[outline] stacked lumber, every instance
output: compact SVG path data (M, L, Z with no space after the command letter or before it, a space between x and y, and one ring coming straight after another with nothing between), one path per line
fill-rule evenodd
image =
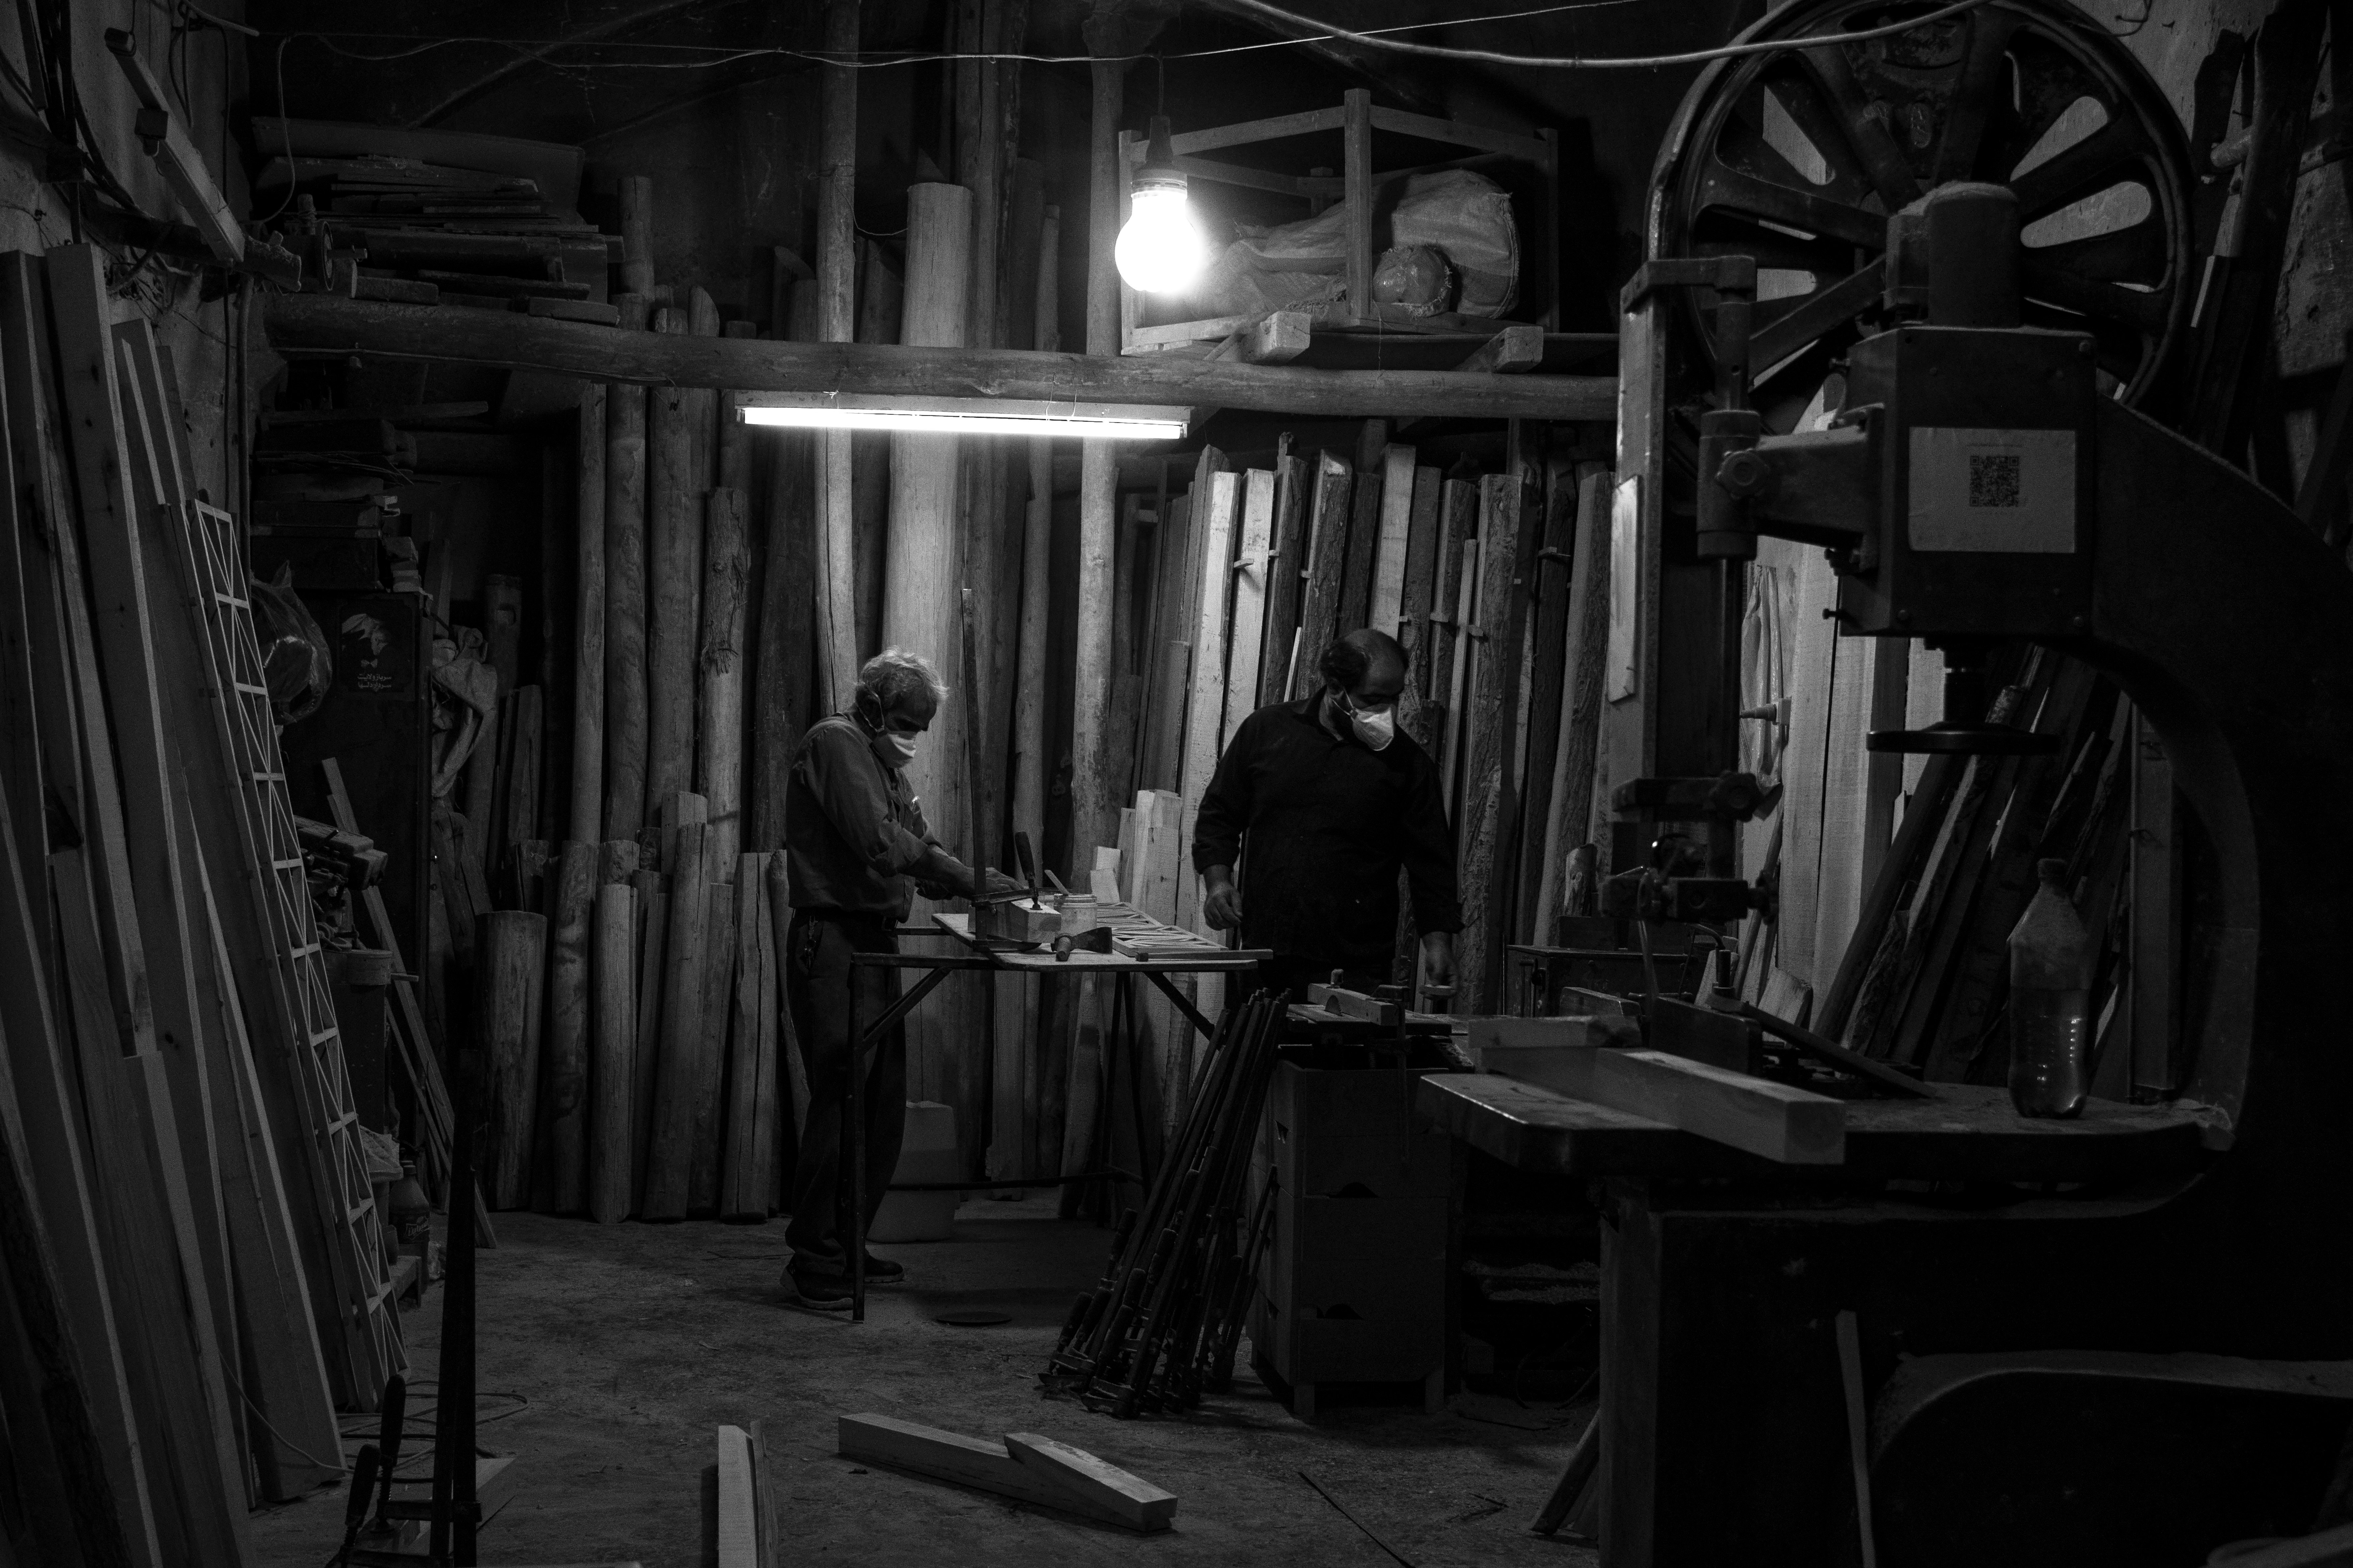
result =
M247 1510L300 1495L341 1475L336 1408L367 1409L406 1363L387 1276L385 1239L357 1134L311 900L294 829L236 521L195 496L176 378L143 317L117 322L95 246L0 257L0 704L10 742L0 788L0 1413L39 1561L248 1563Z

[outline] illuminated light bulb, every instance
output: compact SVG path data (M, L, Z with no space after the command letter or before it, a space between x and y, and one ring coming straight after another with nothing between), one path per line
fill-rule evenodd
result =
M1152 294L1181 293L1189 289L1208 263L1208 241L1190 206L1187 176L1176 167L1166 118L1155 116L1146 157L1131 195L1131 215L1117 236L1113 258L1119 274L1131 289Z

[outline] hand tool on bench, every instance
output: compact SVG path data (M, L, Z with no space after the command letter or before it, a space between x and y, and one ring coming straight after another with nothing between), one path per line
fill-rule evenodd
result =
M976 938L1009 943L1030 950L1053 941L1061 931L1060 912L1042 904L1035 859L1027 833L1015 834L1016 853L1028 886L1026 891L972 899L973 929Z

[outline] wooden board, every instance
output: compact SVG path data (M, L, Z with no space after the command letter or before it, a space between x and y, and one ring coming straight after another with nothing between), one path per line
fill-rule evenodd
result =
M1027 1502L1146 1532L1167 1529L1176 1503L1173 1495L1078 1450L1028 1435L1020 1435L1027 1455L1016 1457L1009 1439L994 1443L878 1415L849 1415L838 1418L838 1452L843 1457L1018 1499Z
M657 871L641 868L632 879L635 910L633 924L637 973L630 1085L628 1089L629 1208L638 1213L642 1204L650 1142L664 988L669 897L666 879Z
M1474 645L1467 634L1474 620L1479 554L1477 488L1469 482L1448 480L1441 488L1440 594L1432 613L1435 625L1441 611L1444 617L1430 671L1430 702L1442 711L1428 721L1440 742L1438 757L1450 817L1461 826L1452 807L1458 798L1463 706Z
M1481 567L1471 645L1472 653L1468 707L1462 718L1462 805L1457 821L1461 843L1464 927L1459 939L1459 986L1471 1012L1491 1012L1492 978L1509 934L1496 923L1495 883L1508 878L1511 797L1508 766L1511 745L1512 687L1520 652L1512 615L1514 567L1519 488L1509 476L1489 476L1481 481Z
M1194 635L1193 673L1187 717L1180 789L1183 800L1179 841L1190 843L1199 804L1214 772L1223 740L1222 720L1226 691L1227 593L1240 489L1240 476L1221 471L1210 477L1208 513L1199 519L1201 590ZM1199 878L1185 873L1177 881L1177 923L1192 928L1199 919Z
M708 954L704 969L702 1020L690 1059L692 1109L688 1190L689 1214L701 1215L717 1212L723 1144L722 1118L737 961L737 890L732 882L713 879L705 886L705 943Z
M677 828L669 872L669 900L659 1042L641 1219L681 1220L687 1215L696 1099L696 1067L706 1000L708 899L704 873L704 824L689 822Z
M1403 616L1417 484L1414 447L1392 443L1383 453L1380 472L1380 506L1373 561L1369 605L1365 625L1396 637Z
M547 926L546 917L532 910L494 910L480 922L484 948L482 1008L491 1078L492 1150L486 1175L491 1208L515 1209L526 1202L536 1114L541 1037L540 1017Z
M543 1130L546 1188L541 1206L544 1213L575 1214L585 1208L589 1126L590 1024L590 943L599 848L596 844L566 841L561 847L550 933L548 1018L542 1068L540 1124Z
M1785 1164L1839 1164L1844 1161L1846 1120L1843 1101L1659 1051L1604 1052L1594 1064L1593 1093L1600 1102Z
M1275 472L1274 520L1270 547L1265 626L1261 647L1261 669L1255 706L1270 706L1287 700L1305 585L1309 503L1313 471L1307 460L1286 454L1278 458Z
M1433 716L1429 710L1430 676L1436 629L1431 618L1432 609L1440 605L1442 475L1439 468L1424 467L1414 469L1398 634L1407 650L1409 679L1399 703L1399 721L1426 751L1435 753L1436 737L1429 726Z
M1186 973L1247 969L1275 956L1271 949L1229 948L1191 932L1138 914L1128 906L1115 904L1098 910L1103 923L1124 934L1113 937L1115 952L1110 954L1078 951L1060 958L1048 950L1028 952L990 949L988 953L1003 968L1050 974L1111 970ZM972 943L968 915L941 911L932 917L939 928Z
M1352 491L1345 547L1342 559L1341 583L1333 631L1335 637L1369 625L1375 565L1379 544L1383 508L1381 477L1378 468L1368 462L1359 466ZM1385 423L1377 420L1367 423L1377 428Z
M1321 688L1322 679L1317 668L1324 650L1343 627L1339 623L1346 556L1351 489L1355 480L1346 461L1324 451L1317 456L1297 654L1288 688L1288 700L1296 700Z
M1219 742L1220 755L1240 722L1255 710L1261 683L1262 642L1269 617L1267 607L1276 569L1272 553L1277 475L1271 470L1252 469L1245 473L1240 530L1236 544L1231 625L1223 717Z
M631 1110L635 1074L637 970L636 890L625 883L607 883L596 889L592 943L592 1047L588 1086L588 1137L586 1150L586 1207L598 1223L616 1223L627 1217L631 1197Z
M774 1175L778 1107L776 948L768 907L768 854L742 854L733 891L737 952L733 994L733 1049L728 1058L723 1161L718 1209L723 1219L765 1221L776 1189Z
M744 1427L723 1424L716 1431L717 1515L715 1536L715 1568L759 1568L761 1542L758 1525L758 1501L751 1441Z

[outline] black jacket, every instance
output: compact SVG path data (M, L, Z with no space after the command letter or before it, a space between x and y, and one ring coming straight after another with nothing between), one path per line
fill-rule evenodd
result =
M1321 692L1300 701L1261 708L1240 724L1198 807L1192 850L1195 869L1243 864L1243 941L1289 957L1331 959L1336 966L1386 968L1397 936L1398 869L1406 870L1419 932L1461 930L1453 832L1445 816L1439 772L1428 754L1401 730L1388 748L1377 753L1353 738L1336 738L1318 721Z

